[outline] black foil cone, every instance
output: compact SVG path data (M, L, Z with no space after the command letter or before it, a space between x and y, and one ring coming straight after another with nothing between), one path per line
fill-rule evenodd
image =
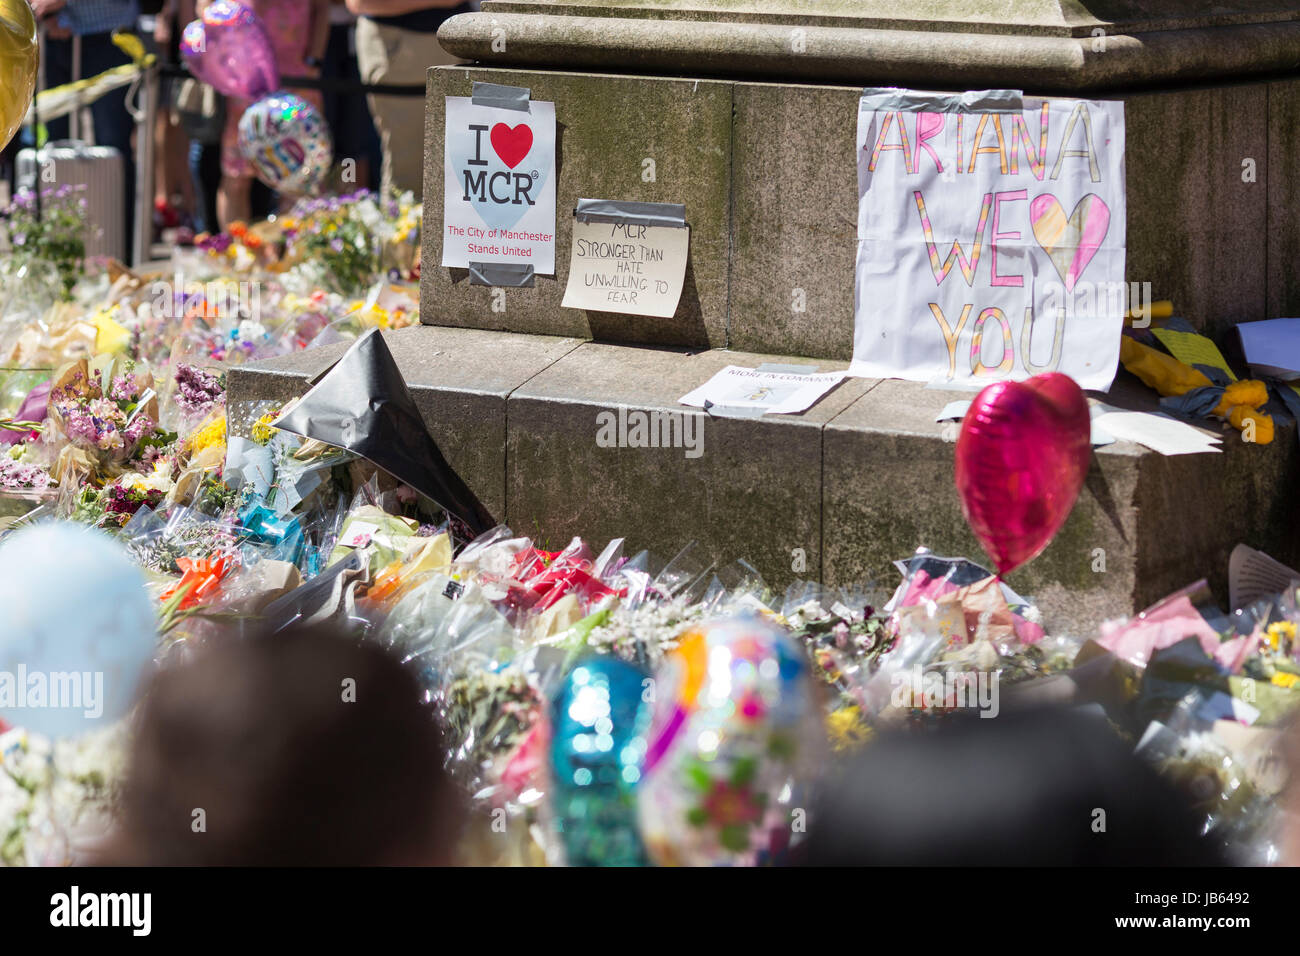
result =
M377 329L362 335L336 364L326 371L293 409L273 423L275 427L350 451L364 458L432 500L469 529L471 539L489 530L498 523L450 466L429 433L391 353Z

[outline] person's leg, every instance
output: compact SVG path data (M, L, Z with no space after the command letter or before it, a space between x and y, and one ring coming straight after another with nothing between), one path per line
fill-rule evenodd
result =
M125 255L129 258L131 254L135 212L135 158L132 140L136 122L126 107L126 87L108 92L90 106L96 145L116 147L121 153L123 161L124 193L124 219ZM81 77L88 78L113 68L130 62L129 57L112 43L109 32L84 36L81 45L82 58Z
M194 215L194 195L188 166L189 140L181 126L176 122L172 102L179 80L163 76L158 83L158 105L154 126L154 179L153 202L155 217L165 227L174 219L183 220ZM144 39L147 49L151 47L164 67L175 67L179 61L176 16L165 8L158 16L166 19L166 28Z
M403 138L392 154L392 183L397 192L411 190L418 202L422 197L424 165L425 96L420 95L389 98L395 101L388 108L390 120L395 128L403 131ZM429 66L460 62L441 48L434 32L417 32L389 26L381 26L389 56L388 83L424 87Z
M44 75L44 88L48 89L71 81L71 39L56 40L47 38L44 49L44 61L42 68ZM48 121L41 119L48 133L49 141L67 139L69 134L69 122L66 116ZM21 134L24 145L35 146L35 140L32 127L26 127Z
M362 16L356 24L356 43L359 74L362 81L367 84L377 84L385 82L388 71L388 57L379 26L369 19ZM386 121L385 106L392 97L369 95L368 102L375 127L380 140L381 154L380 178L381 188L387 191L392 182L391 155L391 125Z
M196 230L214 233L220 229L216 212L216 199L221 177L220 155L221 149L220 144L207 144L192 140L190 144L189 163L196 197L195 212L197 219L195 226Z
M225 230L233 221L247 222L251 214L251 202L252 178L245 176L229 176L224 169L217 195L217 218L221 229Z
M251 212L252 168L240 151L238 144L238 121L248 103L242 99L228 98L226 102L226 115L221 144L221 178L217 193L217 218L220 228L224 230L234 221L248 222Z
M207 201L207 192L204 187L203 168L203 144L194 140L190 140L187 152L187 165L195 197L195 202L193 208L195 232L202 232L210 230L214 222L215 212Z
M365 94L353 91L339 91L325 95L325 114L335 146L335 163L351 158L355 162L354 175L349 177L347 167L343 170L345 192L360 188L378 190L381 156L379 140ZM352 50L354 24L338 24L331 28L330 42L322 71L322 75L359 84L360 76L357 59Z

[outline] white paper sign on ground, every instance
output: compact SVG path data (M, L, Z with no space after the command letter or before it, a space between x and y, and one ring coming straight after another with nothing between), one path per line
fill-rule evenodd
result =
M727 366L701 386L679 399L680 404L697 407L714 407L760 411L765 414L791 414L805 411L847 376L847 372L801 374L763 371L739 366Z
M682 291L689 248L689 227L671 227L626 223L574 221L572 241L572 259L562 307L668 318L674 316Z
M1221 453L1221 439L1187 423L1162 414L1125 410L1099 403L1092 412L1092 424L1095 431L1099 429L1116 439L1138 443L1167 456L1201 453Z
M530 100L527 111L475 105L470 97L446 97L445 180L442 266L467 268L471 262L532 265L535 275L553 275L555 259L555 104Z
M1069 374L1085 388L1107 390L1117 369L1123 315L1130 302L1124 275L1126 222L1123 103L1029 99L1012 90L946 95L900 90L866 90L860 102L857 136L859 202L853 375L937 382L984 382L1055 370Z

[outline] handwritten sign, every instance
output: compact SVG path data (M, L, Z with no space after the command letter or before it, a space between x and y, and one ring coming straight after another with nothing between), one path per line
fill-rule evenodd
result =
M532 266L535 274L553 276L555 259L555 104L531 100L523 110L480 105L468 97L447 97L445 128L445 182L442 266L466 268L472 263L506 263Z
M674 315L682 292L689 247L689 228L682 220L680 225L658 225L635 216L586 216L581 203L574 222L570 270L562 307L668 318ZM646 208L660 204L624 204ZM611 207L619 207L618 203L606 203Z
M1117 366L1123 317L1130 304L1125 272L1124 106L1119 102L1025 99L1015 91L989 91L950 96L895 90L866 90L860 102L857 137L859 204L853 375L979 384L1051 371L1068 373L1085 388L1108 390Z

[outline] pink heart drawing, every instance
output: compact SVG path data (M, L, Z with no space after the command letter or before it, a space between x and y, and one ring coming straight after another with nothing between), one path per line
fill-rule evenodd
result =
M1031 200L1030 215L1034 236L1041 248L1046 252L1065 285L1067 291L1072 291L1082 274L1096 254L1107 232L1110 220L1110 209L1097 194L1088 194L1081 198L1067 218L1061 203L1052 194L1042 194Z

